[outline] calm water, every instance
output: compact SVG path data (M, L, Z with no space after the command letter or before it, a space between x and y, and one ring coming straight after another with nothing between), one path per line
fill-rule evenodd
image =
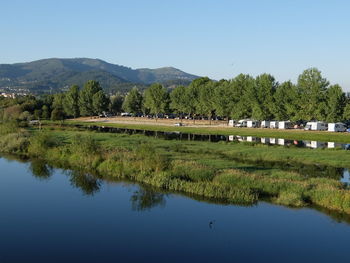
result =
M264 203L251 207L244 207L210 203L175 194L166 194L132 184L102 181L91 176L51 168L40 162L28 163L13 161L1 158L0 166L0 262L175 262L349 262L350 227L345 218L330 216L313 209L300 209L296 210Z
M333 149L335 148L347 150L350 150L350 143L344 144L346 143L324 142L319 141L301 140L294 140L278 138L269 138L252 136L226 135L208 135L194 134L178 132L165 132L145 130L109 127L92 125L91 126L75 125L74 126L81 129L95 130L94 131L113 133L122 133L131 135L134 134L140 134L153 137L160 138L168 140L181 140L200 141L217 142L221 141L232 142L244 142L259 143L269 145L273 145L289 147L293 147L310 148L314 149L323 148Z

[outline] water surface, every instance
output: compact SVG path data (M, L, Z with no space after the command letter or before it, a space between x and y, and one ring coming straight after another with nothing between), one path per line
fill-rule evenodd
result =
M50 167L41 162L26 163L1 158L0 166L0 262L196 262L348 262L348 251L350 239L349 218L330 216L313 209L292 209L261 202L257 206L246 207L201 201L177 194L167 193L125 182L107 182L92 176Z

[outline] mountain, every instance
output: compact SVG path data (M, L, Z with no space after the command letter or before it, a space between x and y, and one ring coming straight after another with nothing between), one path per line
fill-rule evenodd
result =
M184 72L178 69L171 67L167 67L155 69L149 69L145 68L139 69L134 69L127 67L109 63L99 59L81 58L71 58L67 59L53 58L48 59L44 59L26 63L4 64L0 64L0 89L5 90L27 90L33 93L38 93L55 92L65 90L70 86L74 84L82 85L88 80L95 80L99 81L104 89L111 92L120 91L124 92L136 85L142 87L157 82L167 85L182 84L186 84L199 77Z

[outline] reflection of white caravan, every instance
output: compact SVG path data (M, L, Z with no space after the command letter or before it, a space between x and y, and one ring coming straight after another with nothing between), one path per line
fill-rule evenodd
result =
M335 142L328 142L327 145L327 147L332 149L336 147Z
M229 137L229 141L235 141L235 136L234 135L230 135Z
M234 126L237 127L247 127L247 120L243 119L241 120L237 121L239 122Z
M266 144L270 143L270 139L268 138L263 138L265 137L261 138L261 143Z
M229 120L229 125L230 127L234 127L237 123L237 121L235 120Z
M307 143L306 142L306 147L309 147L314 149L321 148L325 146L325 143L316 141L311 141Z
M261 124L261 128L270 128L270 121L262 121Z
M276 144L276 139L274 138L270 138L270 144Z
M256 128L260 126L260 121L252 120L248 120L247 123L247 127L252 128Z
M247 140L246 138L247 142L253 142L254 138L251 136L247 136Z
M293 124L289 121L279 121L278 125L278 129L289 129L293 128Z
M285 144L285 139L278 139L278 144L284 146Z
M270 128L274 129L278 129L279 123L278 121L271 121L270 124Z
M339 123L329 123L328 126L328 131L333 132L345 132L347 129L344 123L337 122Z
M327 123L321 122L307 122L306 126L305 126L304 130L309 130L320 131L324 131L328 129L328 127Z

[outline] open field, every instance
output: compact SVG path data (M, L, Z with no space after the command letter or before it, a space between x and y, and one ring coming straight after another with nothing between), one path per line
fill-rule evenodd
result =
M90 124L105 126L124 128L158 131L165 131L170 132L175 131L187 133L202 134L240 135L245 136L269 137L296 140L310 140L328 142L350 143L350 133L336 133L324 131L308 131L292 129L284 130L256 128L240 128L228 127L226 122L220 121L213 122L213 125L209 125L209 121L196 121L194 125L192 120L184 120L184 126L180 127L174 126L174 124L179 122L179 120L169 119L158 119L158 120L143 118L121 117L114 118L97 118L93 119L89 118L81 118L66 121L66 123L74 123L83 125Z

